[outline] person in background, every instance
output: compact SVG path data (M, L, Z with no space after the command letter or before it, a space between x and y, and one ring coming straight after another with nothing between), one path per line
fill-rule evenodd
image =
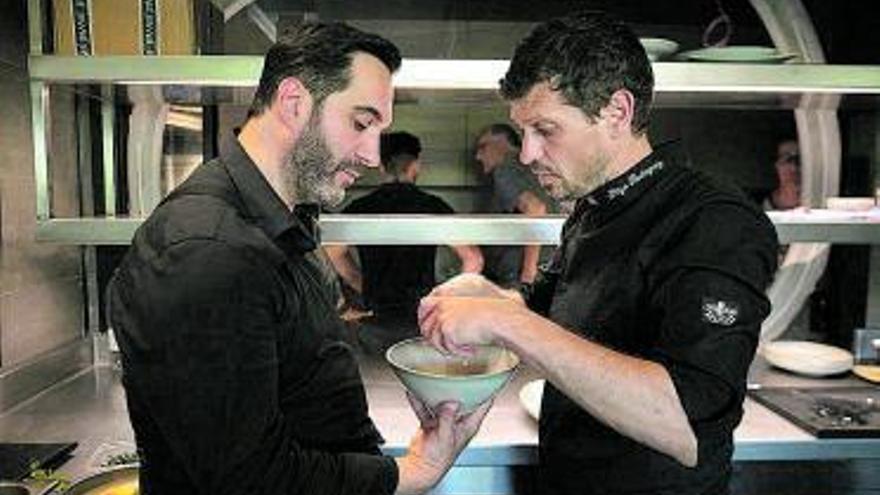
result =
M774 165L779 184L769 195L766 201L765 209L776 210L784 210L796 208L801 205L801 192L800 159L798 142L793 139L786 139L778 143L776 158Z
M602 13L585 13L540 23L517 47L501 86L501 95L509 102L511 119L524 131L520 160L534 169L544 186L558 199L577 199L574 211L567 219L553 261L532 286L519 291L504 290L477 275L461 275L436 288L419 306L420 327L426 338L443 351L467 355L475 344L495 343L506 346L547 379L541 405L539 429L540 487L547 494L728 494L734 429L741 420L748 368L754 356L762 322L771 309L764 291L775 273L777 240L774 228L762 210L737 189L689 167L671 145L652 146L647 135L653 91L652 67L635 34L619 20Z
M475 158L481 168L481 172L490 179L492 186L491 213L516 213L536 217L559 212L558 204L542 188L534 174L517 160L520 147L520 137L509 124L497 123L487 127L477 135ZM485 265L484 270L486 277L503 287L512 288L524 283L532 283L538 271L539 262L547 260L550 250L537 245L524 246L484 246Z
M355 262L349 245L327 245L327 252L342 279L364 299L366 306L372 313L372 317L362 321L358 338L365 351L371 354L381 354L392 343L418 334L416 311L420 300L436 285L435 270L436 246L408 245L356 246L360 266ZM415 184L424 165L420 159L422 147L419 138L407 132L393 132L382 135L380 145L381 161L389 180L370 193L355 200L342 211L348 214L453 214L453 209L439 197L425 192ZM478 247L465 245L449 245L461 261L461 272L480 273L484 261Z
M254 101L240 133L218 158L204 163L160 204L136 232L131 248L110 282L108 314L120 346L127 405L140 457L140 489L143 494L217 493L229 494L335 493L423 493L438 481L478 428L488 406L470 415L459 415L455 404L443 404L432 418L418 402L412 403L422 423L405 455L396 459L380 454L381 437L368 415L364 388L351 348L341 341L343 326L311 254L318 244L316 214L320 206L341 204L347 189L366 167L377 167L380 132L392 122L392 74L401 64L398 49L386 40L339 23L306 23L268 49Z

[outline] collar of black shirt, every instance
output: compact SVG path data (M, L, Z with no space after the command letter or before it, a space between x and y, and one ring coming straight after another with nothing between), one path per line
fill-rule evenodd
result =
M233 145L224 150L221 159L240 195L249 216L265 234L286 249L292 249L302 253L314 250L320 242L318 227L319 206L312 204L300 204L295 206L292 213L287 207L281 198L277 195L251 158L247 154L236 138Z
M653 152L621 175L604 184L592 192L577 200L575 207L570 219L574 220L586 216L593 216L597 215L603 217L613 216L615 212L620 211L635 201L646 191L652 187L665 176L669 168L683 161L680 141L672 141L661 144L654 148Z

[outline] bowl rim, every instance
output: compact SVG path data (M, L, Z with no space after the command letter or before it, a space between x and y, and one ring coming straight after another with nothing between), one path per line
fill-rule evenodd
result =
M518 355L505 347L498 345L481 345L481 347L496 347L501 349L513 358L511 365L502 369L486 373L457 376L453 376L427 372L415 369L396 362L391 359L391 354L394 349L417 341L428 342L422 337L413 337L398 342L394 344L385 351L385 359L392 367L412 373L423 377L436 378L447 380L460 381L478 378L483 378L510 373L518 367L521 361Z

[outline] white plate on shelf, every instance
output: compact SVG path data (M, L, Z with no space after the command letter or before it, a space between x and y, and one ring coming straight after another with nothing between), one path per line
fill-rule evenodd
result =
M531 417L538 421L539 418L545 380L540 379L531 381L526 384L520 389L519 396L520 402Z
M677 51L680 45L675 41L663 38L655 38L647 37L638 39L644 48L650 60L655 61L662 59L671 55Z
M780 52L776 49L771 47L741 45L742 46L712 47L688 51L680 54L680 58L692 61L717 62L740 63L782 63L795 57L795 54L786 53Z
M844 349L828 345L806 341L774 341L763 344L761 352L767 361L772 365L782 369L807 376L820 377L846 373L852 369L854 362L852 353Z
M854 211L868 211L876 206L876 200L872 197L827 197L825 200L826 204L826 208L833 210Z

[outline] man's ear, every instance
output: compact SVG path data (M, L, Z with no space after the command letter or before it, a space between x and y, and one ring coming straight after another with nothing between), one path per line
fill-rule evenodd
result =
M607 105L601 110L601 114L609 128L611 134L614 138L631 133L631 126L635 110L635 99L631 92L625 89L619 89L612 94Z
M288 77L280 81L273 104L273 108L281 121L289 128L293 130L297 130L303 127L308 120L311 114L313 103L311 94L298 78L294 77Z

